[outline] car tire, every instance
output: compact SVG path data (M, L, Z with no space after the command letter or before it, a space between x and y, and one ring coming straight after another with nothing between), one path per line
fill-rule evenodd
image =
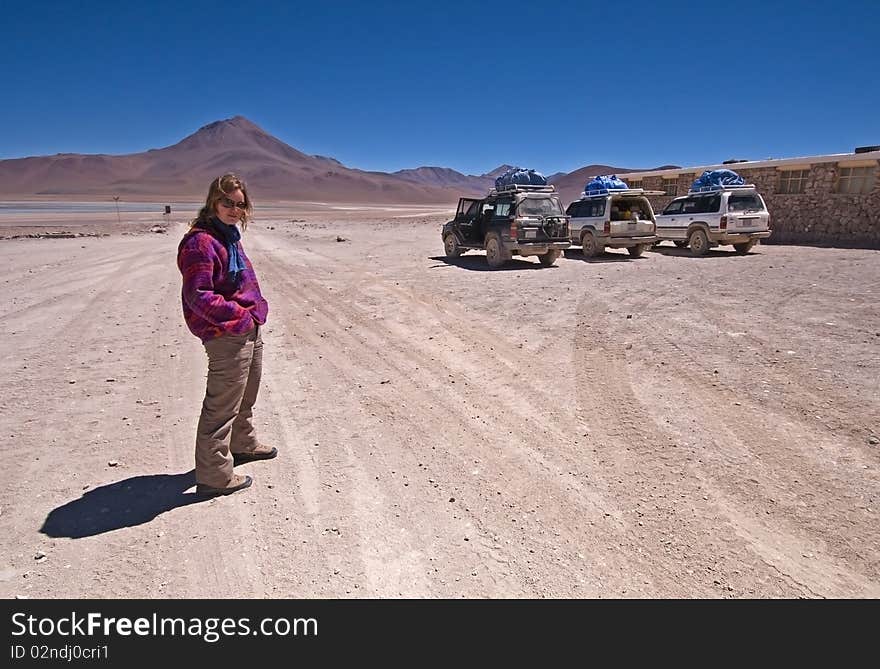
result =
M637 258L640 257L648 247L650 245L644 244L640 244L626 248L631 257Z
M742 243L733 244L735 250L738 254L743 255L747 254L752 249L755 244L754 240Z
M583 256L586 258L594 257L604 252L604 247L599 244L594 234L590 232L585 232L581 238L581 244L583 251Z
M673 242L676 247L682 249L687 247L688 243L686 240L674 240Z
M495 269L501 267L511 260L512 256L511 252L504 247L500 237L497 233L490 233L486 238L485 244L486 256L489 267Z
M443 240L446 257L452 258L459 257L463 252L456 237L453 233L448 233Z
M556 261L560 256L560 252L557 248L552 250L548 251L544 254L538 256L540 264L544 267L548 267L553 266Z
M697 228L690 233L688 242L693 256L703 256L707 254L709 249L709 241L706 233L702 228Z

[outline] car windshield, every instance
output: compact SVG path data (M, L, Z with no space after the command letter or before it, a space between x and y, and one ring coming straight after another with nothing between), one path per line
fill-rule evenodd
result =
M517 208L517 214L520 216L559 216L563 215L561 205L557 199L548 197L527 197L520 202Z
M758 211L763 210L763 206L757 194L750 194L746 195L731 195L728 204L728 210L732 212L741 211Z

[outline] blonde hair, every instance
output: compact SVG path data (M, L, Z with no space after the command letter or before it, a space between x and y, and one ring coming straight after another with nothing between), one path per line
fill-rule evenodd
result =
M247 191L247 186L241 178L232 173L227 173L212 181L209 188L205 204L200 210L196 218L190 223L190 227L202 223L206 223L216 216L216 209L219 201L237 189L243 193L245 206L241 213L239 220L243 229L246 228L249 217L253 210L252 203Z

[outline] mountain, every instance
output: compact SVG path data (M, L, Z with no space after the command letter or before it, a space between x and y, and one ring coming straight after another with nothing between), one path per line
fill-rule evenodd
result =
M592 164L566 174L554 175L548 179L558 190L564 203L568 203L579 198L587 182L596 176L605 175L621 174L666 169L678 169L673 165L668 165L652 168L626 168Z
M333 202L455 204L460 196L482 195L494 186L494 179L509 169L511 165L502 165L482 176L466 175L449 168L427 167L401 170L392 174L349 168L333 158L303 153L272 136L244 117L237 116L208 124L172 146L126 155L94 155L68 154L0 160L0 197L12 198L34 196L108 199L112 197L156 199L169 198L202 200L211 181L226 172L236 172L244 178L255 201L276 200ZM557 173L550 178L567 202L577 198L589 178L595 175L642 171L601 165L590 165L567 174Z
M400 170L392 174L408 181L420 184L454 188L467 190L484 191L488 188L488 185L484 187L483 182L489 183L489 178L466 175L449 168L424 166L417 168Z
M395 172L393 174L409 181L426 185L431 185L455 189L463 196L485 194L490 188L494 187L495 179L509 169L511 165L502 165L490 172L479 176L465 175L449 168L437 167L421 167L413 169L406 169Z
M498 167L490 172L489 172L481 176L487 177L492 179L494 186L494 179L500 176L506 172L510 169L514 168L514 166L506 164L503 164Z
M421 184L390 174L352 169L331 158L307 155L272 136L244 117L238 116L208 124L172 146L128 155L87 155L73 154L0 160L0 196L89 196L106 198L120 196L203 198L212 179L230 170L243 176L254 199L380 203L455 203L459 190L425 182Z

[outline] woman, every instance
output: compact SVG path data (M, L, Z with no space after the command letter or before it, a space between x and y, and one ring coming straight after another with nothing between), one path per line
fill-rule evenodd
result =
M191 332L202 340L208 357L208 372L205 396L198 424L195 449L197 493L205 495L224 495L249 487L253 478L233 473L233 465L275 457L278 450L258 444L252 419L252 408L258 395L262 364L261 326L266 322L268 304L262 296L254 270L241 245L239 226L245 229L252 206L245 184L235 174L225 174L211 183L205 204L179 244L177 262L182 275L182 304L185 321Z

